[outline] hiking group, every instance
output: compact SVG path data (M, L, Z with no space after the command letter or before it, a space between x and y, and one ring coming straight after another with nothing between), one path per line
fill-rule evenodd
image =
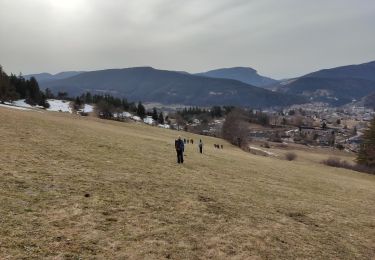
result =
M183 164L184 160L185 143L186 144L190 144L188 143L194 144L194 140L193 139L189 139L191 140L185 138L183 139L182 140L180 135L175 141L175 147L177 155L177 163L179 164ZM200 138L198 145L199 151L202 155L203 153L203 143L201 139Z

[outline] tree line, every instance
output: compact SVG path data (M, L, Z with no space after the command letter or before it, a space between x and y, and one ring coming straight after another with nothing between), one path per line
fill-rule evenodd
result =
M22 75L17 76L13 74L9 76L5 73L2 67L0 66L0 103L8 102L12 102L18 99L25 99L25 102L29 104L34 106L36 105L41 106L45 108L49 107L46 94L40 90L37 80L33 76L29 79L25 79Z
M78 110L82 109L85 104L94 104L96 108L96 111L100 117L108 119L112 119L116 113L121 113L125 111L136 115L143 119L147 116L151 116L154 121L160 123L158 124L163 124L167 121L169 121L167 117L165 118L162 111L158 112L156 108L151 111L147 111L145 107L140 100L138 103L133 102L129 102L126 98L119 98L108 94L100 95L93 95L89 92L87 92L77 97L72 99L74 109L78 111Z
M214 106L210 108L192 107L186 107L181 110L177 111L177 116L181 118L181 120L186 121L184 122L192 123L194 119L198 119L201 121L206 122L210 120L211 119L217 118L221 118L228 114L229 112L235 108L236 107L230 106Z

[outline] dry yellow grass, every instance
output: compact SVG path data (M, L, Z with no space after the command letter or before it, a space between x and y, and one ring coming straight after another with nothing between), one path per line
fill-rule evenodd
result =
M195 146L187 146L186 165L176 165L173 144L177 132L159 129L136 124L112 122L91 118L83 118L55 113L41 113L0 108L0 201L0 259L40 258L55 259L231 259L373 259L375 255L375 177L346 170L332 168L306 160L292 162L247 154L225 143L224 150L215 150L212 145L223 141L211 138L203 138L206 145L204 155L199 155ZM188 134L196 140L201 137Z
M355 163L355 154L351 153L352 152L341 151L336 148L328 147L309 147L304 145L288 143L288 144L273 143L269 142L270 148L264 148L264 142L254 142L256 143L251 143L251 147L255 147L264 151L273 153L273 157L281 159L285 159L285 155L289 152L294 152L297 156L296 160L300 162L304 162L310 164L321 164L325 160L331 157L339 158L348 162Z

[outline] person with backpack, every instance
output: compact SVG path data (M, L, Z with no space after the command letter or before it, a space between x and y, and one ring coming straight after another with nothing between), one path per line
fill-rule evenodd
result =
M180 135L176 141L175 139L175 147L177 155L177 163L179 164L183 164L184 160L183 156L184 150L184 142L181 138L181 136Z
M200 139L199 143L198 147L199 145L199 150L202 155L203 151L203 143L201 139Z

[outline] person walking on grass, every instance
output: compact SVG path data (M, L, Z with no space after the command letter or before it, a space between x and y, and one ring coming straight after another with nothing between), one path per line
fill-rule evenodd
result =
M199 150L202 155L203 151L203 143L201 139L200 139L199 143L198 147L199 145Z
M183 164L184 160L184 154L183 156L184 150L184 143L182 139L181 140L181 136L180 135L176 141L175 139L175 147L177 155L177 163L179 164Z

